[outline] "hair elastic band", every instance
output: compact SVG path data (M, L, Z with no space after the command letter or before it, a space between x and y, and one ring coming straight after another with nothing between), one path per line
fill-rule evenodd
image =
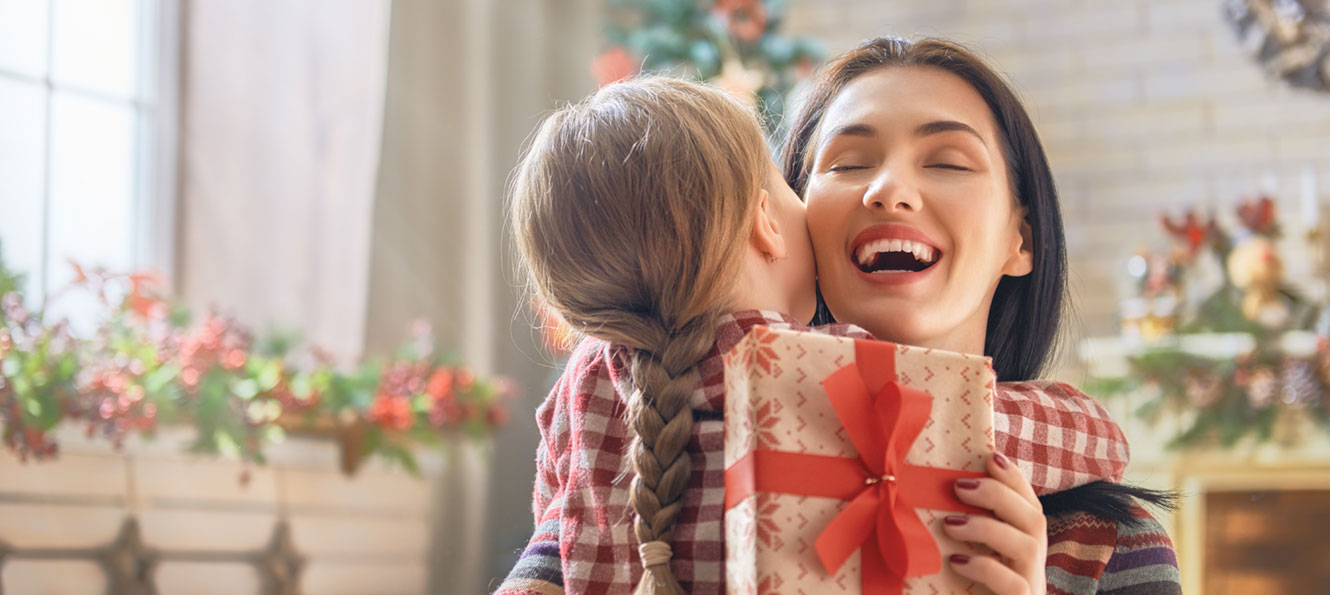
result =
M639 553L644 569L654 566L668 564L672 557L672 550L669 544L663 541L658 540L645 543L639 545Z

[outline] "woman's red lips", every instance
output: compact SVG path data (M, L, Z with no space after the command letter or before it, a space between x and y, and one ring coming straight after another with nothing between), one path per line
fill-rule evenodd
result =
M909 226L884 224L871 227L860 232L852 243L849 257L860 272L878 277L922 272L932 267L941 257L940 251L925 233Z
M924 244L932 248L940 257L941 253L935 241L925 233L916 228L900 224L880 224L866 228L857 234L851 244L850 251L852 259L860 247L868 242L880 239L901 239Z

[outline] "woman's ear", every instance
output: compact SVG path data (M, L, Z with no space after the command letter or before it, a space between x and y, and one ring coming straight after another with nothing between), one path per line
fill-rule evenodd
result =
M771 200L768 191L763 189L760 194L755 212L752 231L750 237L750 243L755 250L766 256L768 261L783 259L787 257L786 244Z
M1033 232L1028 220L1028 209L1021 205L1019 214L1017 240L1009 257L1003 268L1003 275L1018 277L1030 274L1033 270Z

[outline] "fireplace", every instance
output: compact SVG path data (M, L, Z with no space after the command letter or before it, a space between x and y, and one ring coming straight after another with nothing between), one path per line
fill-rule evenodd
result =
M1184 498L1177 514L1174 534L1185 593L1211 595L1251 595L1272 593L1330 593L1330 450L1305 448L1289 451L1271 450L1258 453L1215 453L1178 456L1175 468L1176 484Z

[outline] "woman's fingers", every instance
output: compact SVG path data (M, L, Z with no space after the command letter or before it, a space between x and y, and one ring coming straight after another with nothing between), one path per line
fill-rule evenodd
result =
M1010 561L1017 571L1023 573L1035 565L1045 564L1044 553L1046 546L1041 547L1036 537L1023 532L1004 522L983 516L953 515L944 518L943 530L950 536L958 541L976 543L985 545L1001 557Z
M993 511L994 518L978 515L955 515L944 518L944 530L952 537L960 541L985 545L993 551L994 555L952 556L951 563L959 574L984 585L996 593L1030 594L1044 592L1046 579L1044 569L1047 552L1047 521L1041 505L1028 481L1011 462L1000 454L993 454L987 465L990 477L956 480L955 493L962 502L980 508Z
M1029 500L1016 490L996 478L958 479L954 488L958 499L967 504L992 511L997 518L1012 525L1022 532L1032 535L1043 535L1046 531L1046 520L1037 499Z
M991 477L998 480L1008 487L1014 490L1035 507L1041 508L1037 496L1028 480L1010 460L1000 453L994 452L987 462L987 471Z
M962 554L954 554L949 557L949 562L954 571L961 576L984 586L997 595L1029 595L1032 591L1026 578L1008 566L988 556L969 556Z

